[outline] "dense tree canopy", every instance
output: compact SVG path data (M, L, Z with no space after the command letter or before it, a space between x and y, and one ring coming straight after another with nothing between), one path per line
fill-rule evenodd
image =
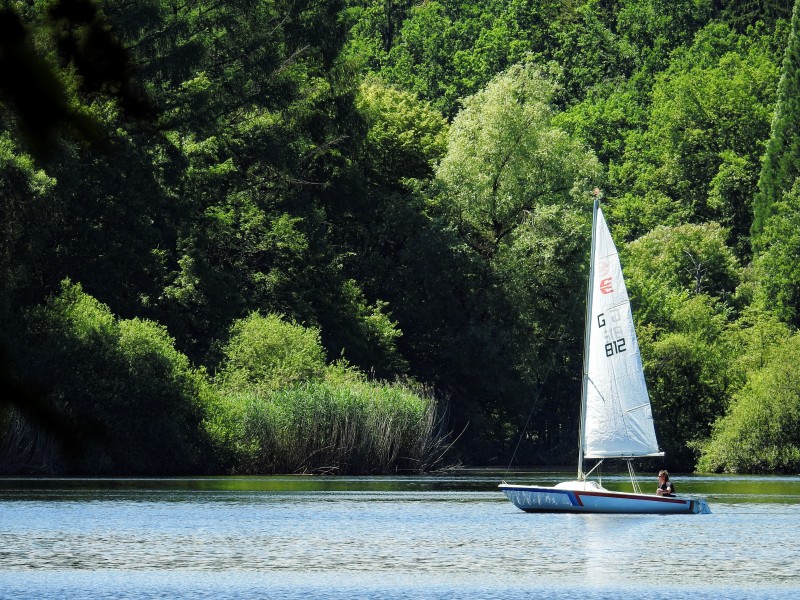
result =
M574 463L592 188L600 187L629 283L659 438L671 468L797 471L796 391L784 372L794 359L799 313L797 149L791 134L797 120L798 10L794 2L671 0L439 0L421 3L365 0L189 0L57 0L6 3L0 11L0 370L0 450L6 470L66 472L264 472L329 468L352 472L430 467L448 433L460 434L449 461Z

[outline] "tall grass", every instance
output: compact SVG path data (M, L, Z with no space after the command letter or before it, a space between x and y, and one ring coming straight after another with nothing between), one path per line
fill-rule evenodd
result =
M326 365L319 331L277 316L253 313L232 325L230 338L223 350L224 357L214 381L217 398L209 405L206 429L220 454L219 461L231 471L249 473L294 473L301 472L354 474L426 470L443 454L445 437L438 431L437 404L431 393L410 384L369 381L362 372L342 361Z
M266 394L238 393L223 394L209 425L212 434L227 450L227 462L232 470L249 473L320 473L358 474L409 471L419 472L431 467L443 453L444 437L439 433L436 402L429 394L405 384L380 384L352 378L327 379L304 382Z

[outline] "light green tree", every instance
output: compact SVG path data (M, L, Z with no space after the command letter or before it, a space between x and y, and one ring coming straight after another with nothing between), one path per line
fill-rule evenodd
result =
M538 205L574 205L583 196L583 202L588 203L588 192L600 176L599 164L593 154L552 123L553 114L550 103L554 87L533 64L517 64L493 79L485 89L465 100L463 109L454 120L450 132L447 153L437 170L437 177L446 187L462 224L470 230L474 245L482 255L491 257L514 230L528 219Z
M553 124L551 103L553 86L533 64L518 64L493 79L485 89L466 99L451 127L447 152L437 171L437 180L462 238L485 269L483 299L469 319L477 324L492 324L479 343L509 353L513 371L506 381L496 383L491 401L492 419L499 425L508 413L512 423L511 433L496 431L495 437L510 436L530 411L532 392L548 378L563 383L539 395L538 409L548 408L536 416L535 444L556 447L570 434L562 424L578 422L572 404L561 399L578 390L578 372L564 356L577 352L582 329L576 306L582 303L582 289L587 261L591 199L588 192L601 175L595 155Z
M431 176L435 165L445 152L447 141L447 121L426 102L421 101L413 94L385 84L376 79L370 79L361 86L356 101L356 106L367 122L368 128L366 139L365 158L377 180L389 183L405 178L426 178Z
M236 392L264 393L296 383L321 377L325 364L325 358L318 330L286 321L274 314L264 316L252 312L248 317L235 322L231 328L231 337L224 349L224 362L217 379L222 388Z
M797 473L800 468L800 377L797 367L800 356L800 335L795 334L772 346L766 364L751 375L742 389L734 396L728 413L715 424L710 439L700 447L702 452L698 467L700 471L744 473Z
M670 303L665 301L667 296L682 298L704 294L718 300L729 301L741 280L741 267L732 250L726 243L727 231L716 223L707 223L699 225L689 224L674 227L660 226L625 247L625 270L631 295L636 299L637 315L641 321L665 323L660 314L668 319Z

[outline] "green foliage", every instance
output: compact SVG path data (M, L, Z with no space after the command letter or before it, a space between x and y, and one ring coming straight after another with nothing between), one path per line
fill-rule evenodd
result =
M445 7L439 2L434 1L421 4L412 9L402 29L400 39L389 51L387 59L388 65L381 70L390 83L394 83L426 100L433 102L435 107L445 114L455 112L455 106L461 93L449 72L452 67L452 58L458 47L457 30Z
M25 373L47 389L49 400L86 429L84 454L75 462L42 465L46 469L65 468L72 471L100 473L186 473L208 468L206 447L200 424L211 393L203 372L195 370L184 355L175 350L174 341L160 325L140 319L117 320L106 306L84 293L80 285L64 281L60 294L32 310L28 318L31 344L24 357ZM21 457L11 457L10 462Z
M687 222L715 221L730 229L732 243L741 258L749 254L748 237L752 214L747 205L753 193L764 142L767 138L777 73L769 51L771 39L765 35L741 36L722 24L711 24L698 33L691 47L676 52L668 68L656 78L646 130L630 134L627 139L623 163L612 167L609 179L621 197L613 205L613 215L624 223L622 233L629 239L640 236L658 225L676 225Z
M326 367L318 330L287 322L276 315L263 316L254 313L232 325L230 340L223 350L224 362L217 379L219 394L211 406L205 426L226 469L238 472L261 473L292 472L328 472L355 473L404 469L423 470L439 443L436 433L436 407L434 399L407 386L369 383L359 371L341 362Z
M366 158L379 181L393 182L406 177L423 179L431 175L435 164L445 152L447 141L447 124L441 116L410 93L384 85L377 80L362 84L356 105L368 124L365 152Z
M353 3L348 9L347 14L353 23L345 51L347 57L362 67L377 69L385 62L388 53L394 45L399 35L405 19L408 15L411 4L408 0L395 0L388 2L362 1Z
M696 295L705 294L719 300L729 300L739 282L741 269L732 251L726 244L726 231L714 222L700 225L687 224L675 227L660 226L625 247L625 270L631 295L636 299L637 312L644 321L661 322L655 315L660 310L669 308L661 304L667 295ZM659 293L658 288L664 291Z
M725 321L718 314L713 302L706 296L697 296L677 306L672 318L677 322L674 330L654 338L649 337L651 331L645 327L640 338L641 351L660 445L665 451L671 464L683 469L693 469L696 457L692 448L695 443L708 437L711 423L724 412L731 384L729 372L730 353L723 340Z
M308 263L314 259L310 254L310 241L303 227L303 219L283 211L265 210L251 193L237 193L206 209L194 222L192 237L179 244L182 252L170 282L165 287L160 308L165 320L186 339L197 339L210 333L221 338L231 321L253 307L273 307L276 311L292 309L298 317L313 318L313 311L307 308L308 285L297 284ZM202 359L206 359L201 346L196 353Z
M657 71L667 60L672 50L689 41L697 30L712 17L715 6L713 0L624 0L619 3L619 12L617 18L617 26L624 39L640 50L644 71Z
M173 7L154 1L134 4L115 2L106 8L138 58L139 72L160 112L158 125L164 133L151 152L163 191L174 198L181 222L172 229L178 239L159 245L167 273L158 279L164 293L154 294L149 313L167 325L194 360L214 364L213 341L223 337L233 320L252 311L274 312L320 326L340 317L335 299L344 282L329 225L352 192L356 173L351 156L360 148L363 131L352 100L358 83L335 58L345 39L340 2L195 2Z
M727 398L735 383L731 363L733 356L727 337L731 297L741 278L741 270L731 249L725 244L726 232L718 224L709 223L702 225L684 225L676 227L659 227L627 246L624 253L626 280L638 325L642 356L660 444L675 467L691 469L696 459L693 445L709 436L711 423L725 411Z
M800 180L780 200L775 202L771 208L772 215L766 222L759 238L761 250L754 261L757 282L755 302L758 306L774 312L780 319L797 327L800 321Z
M629 81L599 83L588 91L586 99L563 112L554 115L554 124L562 128L594 150L603 166L621 163L628 134L646 120L645 108L638 97L635 87Z
M617 26L610 11L605 8L602 0L589 0L575 4L574 13L570 15L556 28L552 56L561 68L559 98L562 105L568 105L583 100L592 88L610 83L619 84L634 72L637 58L637 48L620 32L627 32L629 28ZM598 101L595 97L587 106L593 105Z
M340 374L291 386L263 395L248 393L224 394L209 425L211 431L228 435L223 444L236 460L235 471L250 473L295 473L299 472L354 473L389 472L400 470L422 471L437 459L436 412L435 403L431 398L408 386L370 383L352 373L344 378Z
M778 26L791 20L793 2L772 2L768 0L757 0L749 2L727 2L722 11L722 19L743 32L760 22L771 28Z
M765 367L773 350L779 346L792 335L792 330L784 323L777 319L774 314L749 307L724 335L724 342L730 349L730 356L728 370L733 380L732 392L740 389L746 382L749 375L756 372Z
M800 111L800 2L795 2L792 16L790 33L784 56L771 132L758 184L758 193L754 199L754 217L752 231L756 244L760 244L760 236L777 202L781 200L783 194L791 189L800 173L800 143L793 131Z
M512 345L516 369L530 381L535 381L542 376L552 350L549 340L577 339L581 329L573 319L576 313L575 299L580 298L583 290L582 280L586 270L586 239L590 234L590 225L585 215L571 208L544 205L534 207L525 222L510 235L508 243L502 247L493 266L508 302L515 312L513 336L508 342Z
M698 470L710 472L755 473L796 473L800 467L800 379L798 375L797 365L800 358L800 336L796 334L772 348L766 363L762 368L752 373L744 387L734 396L728 413L715 424L711 438L701 446L702 453L698 466Z
M230 339L223 350L224 362L217 379L224 389L234 392L246 391L258 394L267 392L319 377L325 364L319 331L296 324L284 321L280 316L272 314L265 316L252 312L248 317L237 321L232 325Z
M521 427L530 411L530 399L539 395L536 417L541 435L530 438L533 446L559 445L564 442L564 422L575 423L577 403L569 404L562 398L577 390L573 361L562 358L566 348L577 349L581 330L575 307L582 297L583 278L575 275L585 272L588 224L589 189L600 173L594 155L552 123L552 85L534 66L523 63L497 76L484 90L466 99L450 130L448 150L437 171L437 181L447 198L452 220L458 224L460 237L468 246L483 270L485 297L468 313L475 337L468 340L475 348L499 348L498 361L508 351L512 373L482 371L488 395L497 399L483 401L486 410L480 418L502 423L504 417ZM506 445L514 434L496 425L489 435ZM551 378L562 380L562 386L541 386ZM490 329L483 332L477 323L488 323Z
M49 222L48 205L55 182L43 171L36 168L30 157L20 152L5 133L0 138L0 227L2 231L0 238L0 321L9 318L11 312L30 291L30 282L43 267L46 260L48 236L42 234L41 230L34 230L30 225L37 222L46 229Z
M421 98L429 101L449 119L457 113L461 99L482 89L493 77L529 55L539 57L556 44L553 30L561 11L570 12L570 8L564 8L559 1L533 2L528 0L494 1L482 4L465 3L458 0L443 0L415 5L408 13L394 45L389 51L379 72L389 81L417 94Z
M673 460L690 467L693 445L710 434L708 426L766 363L765 348L788 333L776 318L797 326L797 196L791 171L792 71L797 42L787 3L692 0L515 0L406 2L245 0L188 2L89 0L15 3L0 14L0 83L0 337L14 359L9 378L28 376L51 389L50 400L77 419L76 429L94 423L108 435L94 438L86 459L69 467L97 472L198 471L215 455L231 470L360 470L408 468L426 461L403 445L417 434L387 433L388 446L376 442L384 418L369 420L367 408L391 392L430 403L426 393L364 381L358 371L381 378L414 377L448 398L453 430L462 431L462 460L507 459L533 402L532 424L519 449L524 460L569 462L574 448L590 200L587 191L606 179L607 212L623 253L662 442ZM11 403L0 405L17 448L34 449L27 457L56 469L67 463ZM213 392L195 363L219 369ZM406 404L388 402L374 414L407 414ZM327 423L307 446L302 437L315 420ZM354 369L325 367L325 357L344 357ZM68 277L86 292L68 285L58 297L59 282ZM751 267L751 223L759 252ZM209 450L200 421L217 444ZM414 417L421 436L429 421Z
M397 341L403 334L396 323L386 311L388 304L380 300L373 304L369 304L362 290L355 280L347 280L343 282L339 297L340 307L336 321L331 322L340 333L338 338L328 339L326 344L331 354L340 353L355 364L367 367L381 376L397 376L406 372L407 364L397 347ZM336 342L341 344L338 348Z
M495 78L485 89L464 101L464 109L458 114L451 127L447 153L437 171L437 176L445 185L455 204L459 219L470 230L474 247L485 256L493 256L504 240L538 204L569 204L586 192L599 174L596 158L565 133L552 125L551 99L554 88L533 65L516 65Z

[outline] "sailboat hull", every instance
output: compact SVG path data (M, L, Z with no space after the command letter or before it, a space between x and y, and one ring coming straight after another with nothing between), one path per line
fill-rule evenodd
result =
M500 488L515 506L526 512L608 513L631 514L698 514L711 513L705 500L679 497L670 497L609 491L602 488L584 489L570 489L559 487L548 487L501 484Z

